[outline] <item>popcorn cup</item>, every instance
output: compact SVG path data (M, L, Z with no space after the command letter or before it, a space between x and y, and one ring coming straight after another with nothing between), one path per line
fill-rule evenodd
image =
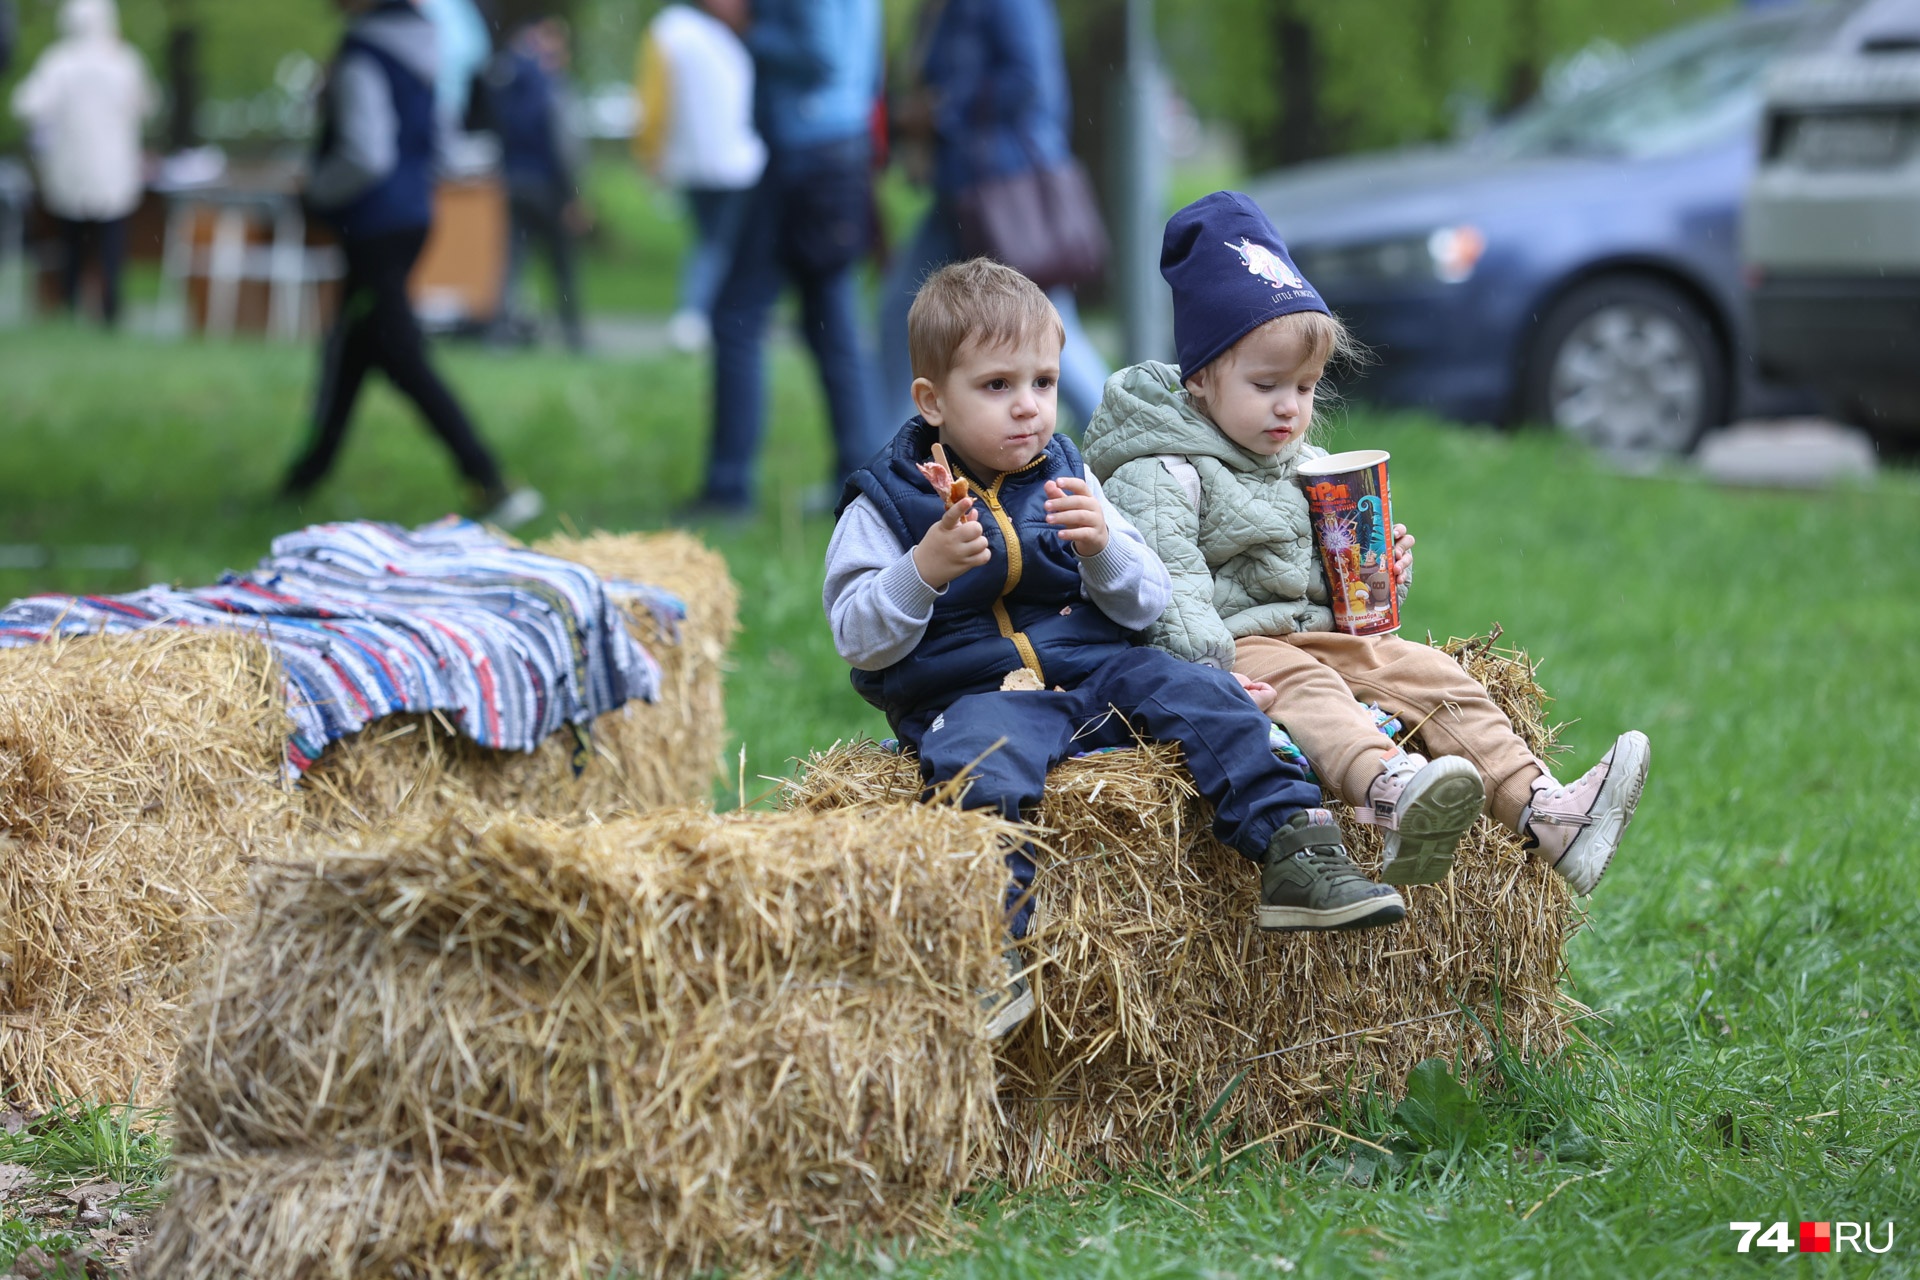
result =
M1399 630L1399 599L1393 561L1392 517L1388 473L1389 454L1382 450L1358 450L1303 461L1295 468L1310 508L1313 538L1325 568L1336 629L1352 635L1377 635Z

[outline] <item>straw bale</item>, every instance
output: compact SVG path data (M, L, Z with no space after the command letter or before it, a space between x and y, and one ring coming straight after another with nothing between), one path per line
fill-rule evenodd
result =
M278 778L287 725L278 675L267 649L246 636L160 631L114 641L70 640L0 653L0 1086L34 1103L111 1088L110 1097L151 1100L162 1090L173 1044L168 1011L190 981L225 908L243 888L247 852L284 839L293 829L297 811Z
M662 586L688 602L688 618L669 632L643 606L629 611L633 628L664 669L660 700L603 715L594 725L595 758L577 779L571 768L572 737L563 732L531 754L481 749L433 717L390 717L328 750L298 790L284 787L279 773L288 722L280 677L269 647L251 635L180 630L75 639L0 652L0 1088L41 1106L57 1095L149 1102L164 1094L175 1042L172 1010L192 985L224 915L240 904L249 861L278 851L298 831L335 833L405 817L424 820L485 805L558 818L684 803L708 796L725 731L721 668L735 626L736 594L722 558L686 534L551 539L538 549L584 562L601 574Z
M707 798L725 742L723 667L737 622L737 591L721 556L687 533L653 535L595 534L584 538L556 537L536 545L535 550L585 564L605 578L633 580L664 588L687 602L688 616L677 628L665 629L643 606L629 610L632 630L662 665L662 694L655 703L633 703L594 722L594 760L577 779L570 765L574 746L570 733L555 734L531 754L487 750L432 716L394 716L327 750L306 777L307 811L317 829L336 832L400 817L429 817L464 807L514 809L554 818L633 812Z
M1266 936L1255 927L1258 886L1252 865L1211 837L1206 810L1172 746L1148 746L1068 761L1055 771L1035 825L1042 856L1031 950L1039 1012L1000 1050L1003 1175L1018 1184L1086 1174L1172 1153L1274 1140L1295 1151L1321 1135L1329 1104L1365 1087L1397 1093L1414 1063L1432 1056L1485 1060L1492 1030L1527 1057L1553 1055L1565 1046L1574 1005L1560 993L1564 941L1574 927L1569 896L1561 880L1529 862L1516 839L1483 817L1469 835L1448 881L1407 891L1409 919L1396 927L1350 934ZM905 799L921 786L913 760L862 742L816 756L795 785L794 803L814 811ZM1523 653L1496 650L1488 638L1445 646L1494 695L1536 752L1548 757L1553 737L1541 718L1544 696ZM1372 874L1381 860L1378 834L1336 805L1355 861Z
M489 825L412 827L256 873L252 923L216 963L189 1019L173 1091L176 1172L144 1274L210 1277L493 1276L531 1265L531 1274L600 1274L617 1258L646 1275L681 1275L719 1265L759 1273L860 1233L933 1228L994 1141L994 1082L976 993L999 976L1001 851L1016 829L996 818L919 805L822 813L714 815L690 808L576 827L498 815Z

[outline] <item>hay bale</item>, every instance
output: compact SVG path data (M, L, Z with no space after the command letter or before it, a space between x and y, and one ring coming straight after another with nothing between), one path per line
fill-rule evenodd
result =
M298 865L264 865L255 879L252 924L218 960L190 1016L173 1091L176 1172L144 1274L251 1278L601 1274L617 1260L654 1277L724 1266L757 1273L862 1233L933 1227L994 1140L993 1073L976 991L999 975L1002 844L1015 829L994 818L914 805L821 814L733 814L676 809L602 825L562 826L503 816L476 830L452 822L385 835Z
M572 735L557 735L532 754L482 749L430 717L389 717L329 749L297 790L284 787L279 772L288 728L280 676L266 644L243 634L157 630L130 636L85 637L0 652L0 1090L41 1106L60 1096L155 1102L165 1091L175 1042L173 1009L194 982L223 916L240 902L250 859L282 848L296 832L336 833L406 817L422 820L483 805L554 817L636 810L706 798L725 736L722 665L735 625L736 594L722 558L685 534L553 539L539 549L583 562L602 574L660 585L687 601L688 617L670 635L645 608L631 610L632 627L663 666L661 698L602 716L594 725L595 760L578 779L571 770Z
M1560 879L1529 863L1517 840L1483 817L1471 832L1446 883L1407 890L1409 917L1398 926L1355 934L1265 935L1256 929L1257 878L1243 858L1211 838L1206 811L1172 746L1153 745L1065 762L1054 774L1036 823L1042 856L1033 942L1039 1012L1000 1052L1003 1174L1016 1184L1089 1174L1177 1151L1273 1140L1294 1151L1318 1137L1330 1102L1369 1087L1397 1093L1414 1063L1433 1056L1485 1059L1490 1028L1529 1058L1563 1049L1574 1007L1559 991L1564 943L1573 926L1569 895ZM816 756L796 785L794 803L814 811L908 799L920 789L914 762L864 742ZM1542 723L1543 697L1524 654L1494 650L1490 641L1450 641L1447 647L1493 694L1537 753L1550 753L1553 735ZM1372 874L1380 862L1380 838L1336 805L1355 861ZM1199 1118L1224 1098L1213 1126L1199 1134Z
M247 636L170 632L117 640L72 640L0 652L0 1090L42 1105L53 1095L154 1099L163 1088L174 1041L168 1013L207 951L221 913L241 889L249 851L283 841L295 828L298 810L280 783L280 760L288 728L278 675L267 649Z
M595 721L593 764L576 779L570 766L574 743L568 734L556 734L530 755L482 748L433 716L392 716L327 749L304 780L312 829L332 833L400 818L427 817L469 806L515 810L556 818L635 812L707 798L725 745L723 667L737 624L737 592L723 557L687 533L654 535L595 534L584 538L556 537L535 545L539 551L587 565L601 576L661 586L686 602L689 616L675 628L665 628L646 608L629 609L632 631L662 665L661 697L654 703L635 703Z

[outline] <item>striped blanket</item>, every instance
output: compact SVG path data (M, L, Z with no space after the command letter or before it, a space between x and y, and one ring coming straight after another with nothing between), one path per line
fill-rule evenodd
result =
M592 719L637 697L651 702L659 695L660 667L623 624L622 602L647 606L673 635L686 610L680 599L642 584L603 581L586 566L509 545L472 522L450 517L414 530L369 521L318 525L276 538L267 557L250 573L226 573L215 586L191 589L156 586L122 596L37 595L0 608L0 648L37 643L55 636L135 632L157 627L191 627L256 632L279 657L293 729L286 748L286 775L296 780L328 744L396 713L444 713L466 735L484 746L530 752L555 731L571 726L583 751Z

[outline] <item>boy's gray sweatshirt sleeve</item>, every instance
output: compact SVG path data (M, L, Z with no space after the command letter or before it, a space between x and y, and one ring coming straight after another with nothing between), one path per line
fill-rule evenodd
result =
M846 508L837 523L827 552L824 602L837 651L855 669L880 671L908 656L924 636L939 594L922 580L908 548L900 546L876 505L863 495Z

